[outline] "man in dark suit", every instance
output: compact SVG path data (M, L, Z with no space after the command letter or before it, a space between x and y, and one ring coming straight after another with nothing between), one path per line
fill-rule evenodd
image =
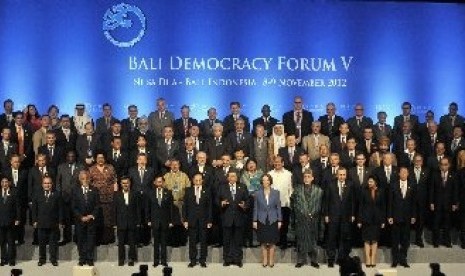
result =
M278 122L278 120L270 115L271 114L271 110L269 105L263 105L262 110L261 108L262 116L253 120L253 128L252 133L255 134L256 132L256 127L261 124L264 128L266 137L270 137L273 132L273 128Z
M320 116L318 120L321 122L321 133L329 137L331 139L330 140L334 137L339 135L339 128L342 123L344 123L344 119L340 116L336 115L336 107L334 103L328 103L326 106L326 115Z
M417 142L413 139L407 139L405 151L397 155L398 165L400 166L409 168L413 166L414 162L414 156L419 153L417 150Z
M222 122L217 117L217 112L216 108L212 107L208 109L207 114L208 118L201 121L200 124L200 131L201 137L202 137L206 140L209 138L213 137L213 128L214 124L221 124Z
M331 152L334 153L339 153L339 154L344 150L346 149L346 145L349 137L352 137L349 132L349 128L347 123L341 123L339 127L339 135L335 135L330 139L331 143Z
M26 216L28 208L28 173L27 169L21 168L21 157L17 154L12 154L10 160L10 166L4 170L4 174L7 178L11 180L11 186L15 191L18 200L17 201L20 209L19 224L15 226L14 233L17 233L14 237L17 241L19 245L25 244L24 243Z
M449 113L440 117L439 129L440 133L446 137L446 139L448 139L452 138L452 133L455 126L463 126L465 122L465 118L462 116L458 114L458 104L454 102L453 102L449 104Z
M195 165L190 168L188 174L189 178L192 179L195 175L200 173L202 176L202 185L207 189L211 190L214 184L215 178L215 173L214 168L207 164L207 156L205 152L201 151L196 153L196 161Z
M292 179L293 187L304 184L303 180L304 172L308 170L310 170L315 173L317 169L313 167L310 161L308 154L304 152L304 153L300 154L299 159L299 164L295 167L294 168L292 172Z
M98 223L96 219L99 213L100 206L99 205L100 200L98 190L95 190L90 187L90 173L86 170L79 171L79 187L74 188L72 199L72 203L73 213L75 217L79 256L78 266L82 266L86 264L90 266L94 266L94 254L96 243L96 228Z
M78 186L78 182L79 172L85 168L82 164L77 162L76 152L70 150L66 155L66 161L58 166L56 181L56 190L61 196L63 203L63 235L62 239L58 245L64 245L72 241L72 227L74 219L72 207L72 194L74 189Z
M440 230L443 229L444 236L442 244L450 248L451 246L450 229L451 221L451 217L458 208L458 183L456 174L450 169L451 166L449 158L445 157L440 160L440 170L432 172L431 184L429 194L430 210L434 213L433 236L433 245L435 248L439 246L440 240Z
M121 123L122 128L122 132L126 133L130 133L134 132L137 128L139 119L138 114L138 107L132 104L128 106L128 117L122 120Z
M11 131L11 141L18 145L18 152L22 159L21 163L24 168L29 168L33 166L35 158L33 148L33 144L32 140L33 132L29 125L24 122L24 114L20 111L14 112L14 117L15 123L10 127Z
M315 169L314 170L313 175L315 179L315 182L321 187L323 179L323 174L326 169L326 168L330 166L330 151L328 146L324 144L323 144L319 146L319 152L320 158L316 159L311 162L311 167Z
M123 175L127 175L129 156L128 152L123 149L122 146L122 142L121 137L114 136L111 143L111 148L107 153L109 165L110 163L114 168L119 180Z
M71 150L75 151L76 149L76 143L78 135L77 131L71 128L71 120L69 115L65 114L61 116L60 120L60 124L61 126L57 129L55 130L56 136L56 144L64 149L65 152L69 152Z
M101 146L103 150L108 151L110 150L112 146L111 144L113 140L113 138L117 137L121 139L122 143L121 147L124 151L128 151L130 147L129 147L128 143L129 139L129 135L126 133L122 132L122 126L120 122L118 121L114 121L109 131L101 135Z
M189 129L193 126L198 124L197 120L191 117L190 116L190 107L187 105L183 105L181 108L181 116L180 118L175 120L174 123L173 130L174 128L174 138L181 141L186 138L189 134Z
M405 121L407 122L402 123L401 131L402 132L393 134L393 147L392 152L396 154L396 156L400 156L407 148L407 140L412 139L416 141L416 145L417 143L418 145L419 139L415 132L413 132L410 121Z
M162 187L164 187L164 177L159 176L154 179L153 183L154 187L148 196L146 206L146 216L147 225L152 227L154 250L154 261L153 266L156 267L160 264L166 267L167 265L167 256L166 252L167 246L167 237L169 228L173 227L173 197L171 191Z
M155 156L155 150L149 147L148 148L148 144L147 137L141 134L137 137L136 148L130 151L128 163L129 167L131 167L137 165L137 160L138 156L142 153L146 155L147 161L147 165L154 168L158 170L158 165L157 160Z
M194 125L189 128L189 135L188 137L192 138L194 143L194 147L196 151L205 151L206 147L206 139L203 138L200 134L200 129L199 125Z
M376 177L378 184L378 188L385 193L385 198L387 198L393 184L391 183L397 182L398 178L398 171L397 166L393 166L394 156L392 153L384 153L382 161L382 166L378 167L374 169L374 174Z
M245 122L241 117L234 122L235 130L230 132L227 137L229 149L228 150L229 154L233 155L237 150L242 149L246 157L252 156L253 152L253 137L249 132L245 130Z
M11 129L7 128L3 128L2 130L1 128L1 135L2 139L0 143L0 169L3 169L7 167L9 163L12 154L13 154L17 153L18 147L17 149L17 144L11 141Z
M304 153L303 149L299 147L297 147L297 139L295 135L291 134L286 137L286 147L279 148L278 155L283 158L284 164L285 169L286 169L292 172L297 165L298 167L299 161L299 156Z
M203 186L203 176L201 173L197 173L192 177L193 186L187 188L184 198L184 202L182 210L182 219L184 226L188 231L189 239L189 256L190 262L188 267L194 267L197 263L197 256L198 254L197 245L200 241L200 256L198 260L202 267L206 267L206 260L208 251L207 248L207 229L212 228L212 198L209 189Z
M138 153L137 158L136 165L130 168L128 172L131 184L131 190L139 194L140 206L139 205L141 217L145 217L145 212L147 197L151 190L151 186L155 177L156 172L148 163L147 154L143 153ZM146 224L142 224L138 229L137 236L137 242L139 246L146 245L150 244L151 236L150 228Z
M57 167L58 169L59 164L63 163L65 159L65 154L66 154L64 150L61 146L56 145L56 137L55 132L51 131L47 131L46 136L46 144L39 147L38 149L38 153L46 155L48 159L47 158L47 163L52 169L56 171Z
M140 205L142 203L140 196L141 194L130 189L131 183L130 178L126 176L123 176L120 181L121 190L115 192L113 204L114 204L115 226L117 231L118 243L118 266L123 266L124 264L126 253L125 247L126 241L129 247L128 258L128 265L133 266L136 259L137 259L136 250L136 232L141 223L141 218Z
M170 160L174 159L178 159L180 149L180 145L178 141L173 138L173 128L170 126L166 126L164 129L164 138L159 140L158 140L156 149L157 155L157 160L161 167L161 172L162 174L166 173L169 169L170 165Z
M418 130L419 120L417 115L415 115L411 114L412 106L410 102L404 102L402 105L402 114L399 115L394 118L394 132L398 134L402 134L403 132L403 124L406 122L410 122L410 124L412 132L416 134L417 130Z
M373 127L375 138L379 142L380 138L384 136L390 138L388 139L392 140L392 129L391 125L387 124L386 119L387 121L387 114L385 111L381 111L377 113L378 122Z
M446 147L444 142L438 141L435 146L435 151L434 155L429 156L427 160L427 166L428 168L431 172L440 170L439 169L439 163L442 158L446 157Z
M11 99L7 99L3 102L4 110L4 114L3 112L0 116L0 130L1 130L6 127L6 128L10 128L14 123L14 115L13 113L14 103Z
M351 234L352 224L355 220L354 207L354 195L353 186L351 182L347 180L347 170L340 166L337 172L337 179L331 182L326 189L326 205L324 208L324 220L328 227L327 247L328 267L334 267L334 263L336 256L336 249L338 249L338 263L347 258L351 250Z
M352 117L347 120L348 126L352 135L355 136L358 141L362 140L363 138L363 133L366 127L371 128L373 127L373 121L371 118L364 115L364 109L363 104L359 103L355 105L355 116Z
M16 266L16 256L15 233L15 226L19 225L20 221L20 204L19 204L15 189L11 189L11 179L6 176L0 176L1 194L2 198L0 201L0 236L1 258L0 267L8 264L11 266Z
M28 197L29 203L32 203L33 198L38 194L40 194L43 192L42 187L42 181L45 176L50 176L54 182L56 178L56 173L54 169L47 165L47 156L44 154L38 154L36 161L36 166L32 167L29 171L28 180Z
M356 164L356 157L359 153L363 153L357 149L357 145L356 138L352 136L353 137L349 136L347 140L346 147L340 152L341 164L341 165L345 167L349 170L355 166Z
M242 267L242 263L243 253L242 249L243 241L243 234L246 218L246 212L249 194L246 186L238 182L237 172L228 172L228 184L219 186L218 199L221 208L222 216L223 238L223 254L224 266L228 266L232 264Z
M181 171L187 174L189 173L190 169L196 165L196 158L195 158L197 153L196 149L194 147L194 142L193 138L189 137L184 140L184 146L180 152L178 156L181 168Z
M223 126L220 124L213 124L213 137L209 138L206 143L206 150L208 161L214 168L222 166L221 158L224 154L228 154L229 145L227 139L223 139Z
M456 159L457 154L460 150L465 148L465 139L463 136L463 130L461 126L455 126L453 130L453 135L452 139L450 139L448 144L446 144L447 154L449 156L453 158L453 160L457 160Z
M32 204L32 220L34 228L38 229L39 251L39 257L38 266L43 266L46 262L46 246L48 241L49 249L49 259L53 266L58 266L57 258L58 252L59 226L62 226L62 201L59 193L53 192L52 189L53 181L51 177L45 176L42 181L43 192L41 193L35 194Z
M76 143L76 147L77 155L79 162L88 166L92 165L94 160L93 157L94 153L101 149L100 142L100 135L94 132L93 124L90 122L86 123L84 128L85 132L83 135L78 136Z
M362 138L362 139L357 142L357 148L364 153L366 159L369 159L372 153L373 153L377 150L378 146L378 141L375 139L373 127L365 127L363 131Z
M155 134L154 131L148 128L149 124L147 117L144 115L139 118L137 127L134 131L129 133L129 139L128 146L131 151L135 150L138 146L138 141L140 136L144 136L146 141L146 146L149 150L153 150L153 152L156 148L157 140L158 139Z
M298 144L300 144L303 138L309 134L311 130L311 126L314 119L311 112L303 109L303 100L301 96L296 96L294 99L294 109L283 114L284 133L288 134L294 134L298 140Z
M225 137L226 137L231 133L235 131L236 127L235 128L235 123L239 118L243 120L244 124L244 132L246 132L250 133L250 125L249 120L247 116L241 114L241 104L238 102L231 102L230 105L231 114L225 117L223 121L224 131Z
M149 125L149 129L152 130L155 137L157 139L163 138L163 134L165 126L173 126L175 118L173 113L167 110L166 101L164 98L158 98L156 101L157 110L149 114L148 121Z
M112 108L110 104L105 102L102 106L103 114L103 116L97 119L95 130L96 128L96 133L102 135L110 131L110 129L114 122L118 121L117 120L116 118L112 116Z
M424 166L424 160L422 154L417 154L414 158L414 163L413 167L409 169L410 182L413 183L416 193L416 211L415 218L416 216L415 231L416 235L415 240L416 245L422 248L424 247L423 236L423 232L425 224L428 214L428 191L431 183L430 172L426 166Z
M425 160L430 156L434 155L435 151L435 147L436 143L441 141L444 142L445 140L443 136L438 132L438 127L436 123L432 122L428 124L426 132L424 132L421 137L420 135L421 150L420 150L425 157Z
M329 186L336 180L338 175L338 171L341 166L341 161L340 157L338 153L331 153L331 154L328 159L329 159L328 166L327 164L326 168L321 171L320 176L320 180L319 184L323 191L326 191Z
M416 209L416 194L414 184L409 181L409 173L407 167L400 167L399 174L399 180L393 183L393 184L388 195L388 206L387 211L388 223L392 226L391 231L392 242L391 240L392 267L397 267L398 264L407 268L410 267L407 261L407 253L410 243L410 225L415 223Z

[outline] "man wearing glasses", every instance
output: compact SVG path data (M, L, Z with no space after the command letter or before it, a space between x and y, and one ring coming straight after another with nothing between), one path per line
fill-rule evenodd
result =
M395 117L394 122L394 130L398 133L402 133L402 127L404 122L410 122L411 128L414 133L416 133L418 128L419 119L418 116L411 113L412 107L411 103L409 102L404 102L402 105L402 114L399 115Z

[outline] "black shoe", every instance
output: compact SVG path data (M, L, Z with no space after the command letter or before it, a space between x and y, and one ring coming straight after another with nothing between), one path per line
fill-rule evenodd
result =
M118 261L118 266L123 266L124 265L124 261Z
M5 261L1 261L0 264L0 266L4 266L9 262Z
M328 267L333 268L334 266L334 261L329 261L328 263Z
M43 266L45 263L45 261L39 261L37 265L39 266Z
M161 262L161 265L165 267L169 266L168 265L166 261L165 262Z
M452 248L452 244L449 242L447 243L445 243L444 246L448 248Z
M295 266L295 268L300 268L305 264L301 263L297 263Z
M242 261L240 261L236 263L237 266L241 268L243 267L243 265Z
M318 269L320 267L318 263L316 262L312 262L309 264L313 267Z
M58 266L58 262L57 261L53 261L50 263L54 266Z
M90 266L94 266L94 261L87 261L87 265Z
M200 262L200 266L204 268L208 267L206 266L208 265L204 262Z
M194 262L190 262L188 265L189 268L192 268L196 266L196 263Z
M158 267L159 263L160 262L156 261L153 263L153 267Z
M10 263L9 261L9 266L15 266L16 264L16 262L15 261L11 261Z
M79 261L78 264L80 266L84 266L85 264L85 262L83 261Z
M393 262L391 265L392 269L393 268L397 267L398 263L397 262Z
M70 242L69 240L62 240L64 241L60 241L58 244L59 246L63 246Z
M232 264L230 262L226 262L226 260L223 264L223 266L229 266Z
M128 264L128 266L134 266L134 261L129 261Z
M418 247L423 248L424 248L424 244L422 240L417 240L415 243Z
M401 262L400 265L406 268L410 268L410 265L405 261L403 262Z
M434 248L438 248L440 246L436 243L434 243L433 246Z
M17 241L17 245L22 245L26 242L23 240L19 241Z

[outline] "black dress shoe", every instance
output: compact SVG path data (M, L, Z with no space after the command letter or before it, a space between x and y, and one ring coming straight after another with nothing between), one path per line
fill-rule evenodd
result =
M208 267L206 266L208 265L204 262L200 262L200 266L204 268Z
M157 261L153 263L153 267L158 267L159 263L158 261Z
M393 262L391 265L392 268L398 267L396 266L398 265L397 262Z
M310 265L315 268L319 268L320 267L318 263L316 262L311 262Z
M87 261L87 265L90 266L94 266L94 261Z
M295 268L300 268L305 264L301 263L297 263L295 266Z
M39 261L37 265L39 266L43 266L45 263L45 261Z
M415 243L418 247L423 248L424 248L424 244L422 240L417 240Z
M334 261L329 261L328 263L328 267L333 268L334 266Z
M9 262L5 261L1 261L0 264L0 266L4 266Z
M435 248L438 248L439 246L439 245L435 243L436 244L433 244L434 249Z
M11 261L10 263L9 261L9 266L15 266L16 264L16 262L15 261Z
M223 264L223 266L229 266L232 264L230 262L226 262L226 260Z
M188 265L189 268L192 268L196 266L196 263L194 262L190 262Z
M166 261L165 262L161 262L161 265L165 267L169 266L168 265Z
M50 263L54 266L58 266L58 262L57 261L53 261Z
M240 261L236 263L237 266L241 268L243 267L243 265L242 261Z
M123 266L124 265L124 261L118 261L118 266Z
M134 261L129 261L128 264L128 266L134 266Z
M445 243L444 246L448 248L452 248L452 244L450 243Z
M401 263L400 264L400 265L406 268L410 268L410 266L407 262L403 262Z
M80 266L84 266L85 264L85 262L83 261L79 261L78 264Z

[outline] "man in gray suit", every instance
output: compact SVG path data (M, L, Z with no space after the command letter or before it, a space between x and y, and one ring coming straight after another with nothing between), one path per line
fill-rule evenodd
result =
M72 235L72 231L73 217L71 205L72 193L73 189L78 186L78 180L79 172L86 168L81 164L76 162L77 159L75 151L68 151L66 157L66 162L61 164L58 166L56 182L57 184L56 189L61 195L63 202L63 220L64 226L62 239L59 245L64 245L71 242Z
M264 172L264 173L269 171L268 150L268 140L269 138L265 136L265 130L264 126L259 124L255 128L255 136L256 136L253 140L253 145L252 156L257 162L257 168Z
M156 138L162 138L163 136L163 131L165 126L173 126L174 121L174 117L173 113L167 110L166 107L166 100L163 98L158 98L156 101L157 109L155 112L151 112L148 117L149 121L149 128L154 131Z

